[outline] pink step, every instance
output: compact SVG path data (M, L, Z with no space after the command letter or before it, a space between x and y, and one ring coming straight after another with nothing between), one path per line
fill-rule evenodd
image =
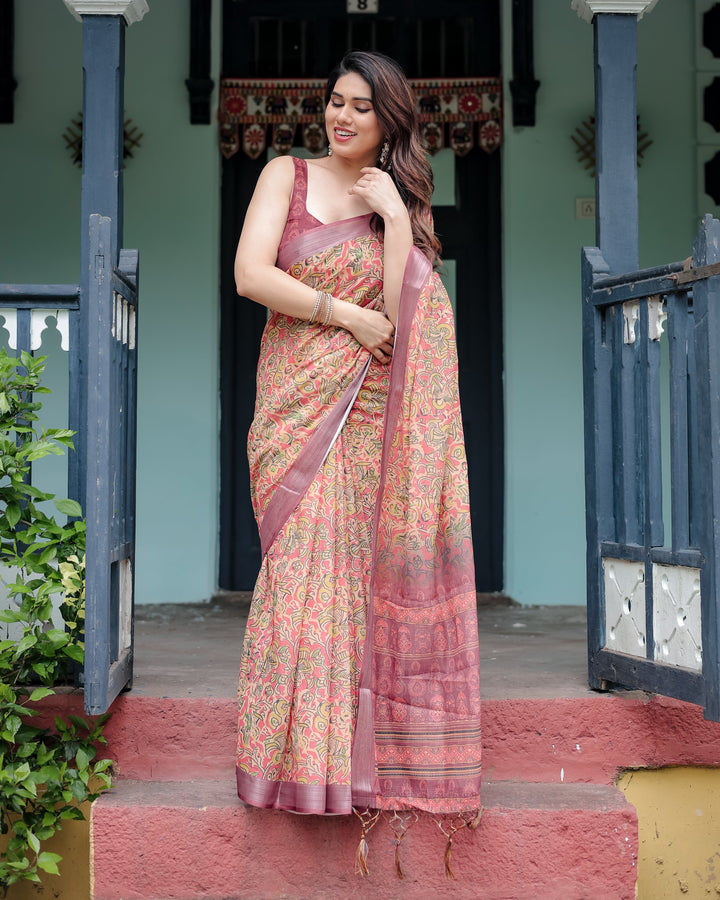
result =
M579 900L632 900L635 895L637 844L636 812L619 790L609 786L582 784L493 783L485 785L485 811L478 830L459 832L453 843L452 864L458 880L450 881L444 875L445 840L432 821L422 820L409 831L403 842L401 861L407 878L401 881L396 876L391 832L383 821L369 834L369 877L361 878L353 872L360 827L353 816L331 817L300 816L245 807L235 797L231 780L217 781L167 782L122 781L93 805L91 824L93 856L94 900L233 900L243 898L357 898L482 898L486 900Z
M701 709L693 704L636 692L623 694L594 694L572 699L521 699L483 701L484 773L494 781L514 780L610 784L622 768L668 765L716 765L720 759L720 724L703 720ZM107 730L109 753L118 763L118 778L166 781L200 778L233 780L236 702L228 698L156 698L125 694L116 701ZM49 698L42 704L48 715L64 711L82 714L82 698L77 697Z

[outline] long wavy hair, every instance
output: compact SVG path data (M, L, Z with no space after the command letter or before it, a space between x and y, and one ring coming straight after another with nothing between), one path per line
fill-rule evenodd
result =
M327 83L325 101L326 108L338 79L345 74L355 73L362 77L370 87L374 110L389 148L386 160L380 167L390 173L409 212L414 244L420 248L434 265L440 261L441 245L433 230L431 207L433 188L432 170L420 142L414 94L401 67L392 59L378 52L349 51L331 73ZM377 232L383 233L383 219L376 214L371 221Z

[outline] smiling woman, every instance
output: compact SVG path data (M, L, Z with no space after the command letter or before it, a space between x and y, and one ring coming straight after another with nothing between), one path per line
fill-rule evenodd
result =
M317 814L357 814L363 823L359 867L366 872L364 836L383 810L454 816L447 834L446 866L454 831L477 820L480 807L480 743L477 621L466 467L458 394L453 319L446 293L433 267L440 248L431 226L432 177L418 138L413 95L399 65L378 53L348 53L328 81L325 119L331 153L319 160L274 159L262 170L235 254L237 292L270 309L261 344L255 413L248 440L252 497L264 554L251 608L240 670L237 781L240 798L254 805Z

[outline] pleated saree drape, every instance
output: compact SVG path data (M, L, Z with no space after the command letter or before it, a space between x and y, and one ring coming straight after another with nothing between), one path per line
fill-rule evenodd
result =
M239 796L254 805L312 813L350 813L354 807L389 810L417 809L432 813L470 813L480 809L481 752L477 621L466 468L457 384L457 365L452 311L441 282L422 253L415 247L406 266L391 366L381 365L347 332L271 313L263 338L258 373L256 413L248 441L254 506L261 534L263 561L252 604L241 667L237 775ZM382 309L382 241L371 231L369 215L310 229L281 248L278 265L300 280L351 302Z

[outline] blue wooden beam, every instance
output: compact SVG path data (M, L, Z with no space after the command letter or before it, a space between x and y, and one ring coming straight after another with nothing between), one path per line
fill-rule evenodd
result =
M594 18L596 133L596 240L611 273L629 272L638 268L637 127L636 84L637 52L636 48L637 16L625 14L597 14Z
M693 289L697 371L703 375L698 378L697 408L703 412L698 421L699 507L697 515L698 538L705 557L705 564L701 571L702 620L703 638L703 670L706 686L704 702L705 717L720 722L720 617L718 610L720 563L720 275L698 282ZM694 245L693 266L702 266L720 261L720 222L706 214Z
M81 295L83 299L78 330L78 352L75 357L77 369L70 373L70 409L76 412L69 426L77 433L76 448L70 469L69 494L86 507L85 482L87 459L85 440L87 429L87 388L88 366L87 351L90 325L97 313L90 306L90 279L95 269L95 260L91 258L89 228L90 215L99 215L110 220L110 240L107 246L112 258L106 262L110 271L116 263L123 236L123 152L125 21L121 15L84 15L82 19L83 35L83 159L81 213Z

